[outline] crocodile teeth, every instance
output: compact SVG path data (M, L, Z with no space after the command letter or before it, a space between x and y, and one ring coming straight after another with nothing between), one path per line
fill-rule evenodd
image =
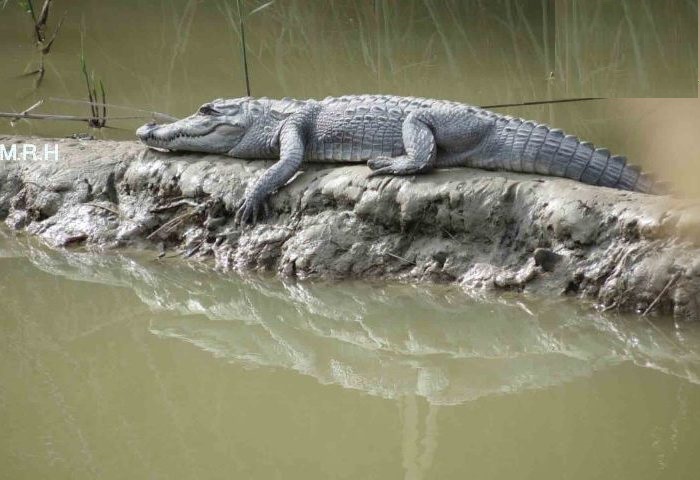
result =
M188 135L184 133L178 133L164 137L160 137L153 133L151 133L145 138L148 140L153 140L159 142L166 142L171 141L178 138L195 138L207 135L205 134L200 135Z

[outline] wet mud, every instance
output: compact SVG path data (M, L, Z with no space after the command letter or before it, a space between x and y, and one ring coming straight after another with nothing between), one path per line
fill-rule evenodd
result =
M0 216L10 228L38 236L53 247L99 250L119 248L153 249L156 256L180 255L194 261L211 261L221 270L264 270L295 278L379 278L417 282L457 283L469 292L508 290L543 296L574 295L602 309L652 315L672 314L678 321L700 320L700 202L589 186L563 179L468 169L443 170L421 176L368 178L367 166L310 164L270 200L270 216L254 226L236 226L234 212L248 182L255 180L272 162L238 160L215 155L155 152L135 142L125 142L0 136L0 143L8 147L31 141L41 151L45 143L58 144L58 158L47 161L24 159L0 161Z

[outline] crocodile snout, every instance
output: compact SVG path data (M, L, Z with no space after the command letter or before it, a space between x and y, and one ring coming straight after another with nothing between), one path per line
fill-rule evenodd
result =
M143 140L157 125L156 123L152 121L140 127L136 130L136 134L139 138Z

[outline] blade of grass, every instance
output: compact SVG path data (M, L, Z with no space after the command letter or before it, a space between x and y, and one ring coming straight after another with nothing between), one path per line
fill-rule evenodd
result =
M104 87L102 80L100 80L99 83L101 93L102 103L101 126L104 127L106 123L107 116L106 95ZM97 105L96 108L98 108Z
M24 2L20 2L25 6L25 9L31 14L32 20L36 28L37 20L37 18L35 12L32 0L25 0Z
M60 29L62 26L67 15L67 10L61 18L58 23L50 40L42 47L41 52L43 54L48 54L53 44L56 39Z
M92 94L94 101L91 106L95 120L95 125L99 127L99 108L95 104L98 100L97 91L96 91L94 71L90 75L91 78Z
M241 0L236 0L237 2L239 21L239 29L241 41L241 45L242 59L245 79L247 96L251 96L251 91L250 87L248 66L247 59L245 33L243 12L242 14Z
M94 100L92 96L92 93L90 85L90 78L88 74L85 59L83 54L81 52L81 59L80 57L81 64L81 68L83 75L85 79L89 102L90 104L90 109L94 118Z

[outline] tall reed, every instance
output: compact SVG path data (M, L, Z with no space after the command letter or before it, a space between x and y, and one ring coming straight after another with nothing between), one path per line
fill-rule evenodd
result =
M34 87L35 89L39 87L45 75L45 57L49 54L68 12L65 12L57 24L51 35L47 35L49 16L53 0L45 0L38 14L34 6L33 0L20 0L19 3L31 16L33 23L33 33L36 48L39 54L39 64L36 69L25 74L26 76L36 75ZM3 9L6 5L7 1L3 5Z

